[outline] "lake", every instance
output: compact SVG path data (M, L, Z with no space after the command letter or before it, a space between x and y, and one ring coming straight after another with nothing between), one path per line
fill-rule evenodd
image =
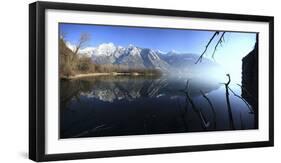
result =
M60 80L60 132L59 138L71 138L92 137L155 134L172 133L195 132L256 129L258 128L257 114L250 112L252 107L230 92L229 99L231 108L227 107L225 86L220 82L208 78L200 77L186 78L162 76L163 77L143 76L101 76L72 80ZM229 86L237 95L241 95L241 89L236 83Z

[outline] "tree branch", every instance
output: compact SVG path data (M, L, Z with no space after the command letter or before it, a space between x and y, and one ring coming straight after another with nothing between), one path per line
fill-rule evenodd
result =
M229 85L231 81L230 75L229 74L225 75L228 76L228 82L226 83L224 83L226 92L225 94L226 96L226 101L228 110L229 122L231 128L235 129L233 118L231 106L229 96L229 88L228 84Z
M235 96L241 99L246 105L250 111L250 113L254 113L253 109L251 107L247 102L245 99L238 95L228 86L228 88L233 94Z
M79 41L75 49L74 54L76 55L80 49L84 46L86 42L90 40L90 34L86 33L82 33L80 37Z
M231 81L230 74L226 74L227 77L228 75L228 81L229 82L225 83L227 86L228 88L228 85L229 85Z
M185 88L183 91L186 96L186 101L190 103L192 108L198 116L200 118L202 127L205 129L209 127L210 125L210 123L206 118L202 112L200 107L197 107L193 100L189 94L189 80L187 80Z
M202 93L204 92L200 90L201 95L205 98L210 106L214 116L213 119L214 123L214 127L215 129L217 125L216 124L216 114L215 110L211 101L205 94L206 93Z
M241 87L241 89L245 91L247 95L249 95L253 100L257 101L257 100L246 88L239 84L236 84Z
M211 38L207 44L204 51L203 52L195 63L196 64L199 62L201 62L203 57L209 46L212 41L215 37L215 36L219 34L219 33L220 32L216 31Z
M220 43L221 46L221 44L224 40L224 36L225 32L223 32L223 33L219 39L216 45L215 46L212 56L213 60L214 59L214 55L217 49L217 47Z

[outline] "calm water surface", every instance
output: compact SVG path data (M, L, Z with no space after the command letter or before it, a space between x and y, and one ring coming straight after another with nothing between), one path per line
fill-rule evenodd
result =
M227 106L226 99L226 91L224 85L217 81L199 78L145 77L106 76L108 77L95 77L69 81L63 80L60 81L60 138L96 137L99 136L114 136L131 135L150 134L173 133L210 131L253 129L257 129L257 119L255 114L250 113L251 107L246 105L244 101L230 93L230 111ZM241 89L236 85L231 85L231 89L240 96ZM202 93L206 95L213 107L212 108L207 99L202 96Z

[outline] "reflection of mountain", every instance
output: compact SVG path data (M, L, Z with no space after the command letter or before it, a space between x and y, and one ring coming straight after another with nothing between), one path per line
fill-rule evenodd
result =
M116 100L122 100L133 101L133 100L141 97L148 98L158 98L162 96L168 95L172 97L181 96L181 90L185 89L186 81L187 80L179 79L159 78L145 77L97 77L93 78L67 81L62 80L61 96L61 100L66 102L75 98L79 97L94 98L106 102L112 102ZM213 83L205 80L199 79L191 79L190 82L190 95L195 96L200 95L200 90L206 93L218 88L218 84Z
M133 135L192 132L231 130L234 128L229 127L230 121L236 124L237 129L254 129L253 116L248 113L248 109L244 102L234 96L230 96L230 100L233 111L233 117L228 116L228 111L225 99L225 92L224 87L219 87L219 85L206 79L190 79L186 85L187 79L154 78L141 76L129 77L106 76L102 77L96 77L80 80L61 80L60 85L60 138L76 138L87 137L112 136ZM200 92L200 90L212 101L213 109Z
M86 55L91 57L94 63L99 64L115 64L127 66L130 68L144 68L159 69L165 72L169 71L182 70L188 70L192 69L192 71L197 68L198 72L202 69L211 68L218 68L218 65L214 62L208 59L204 58L200 66L194 64L198 58L198 55L194 54L189 54L179 53L172 51L173 52L164 53L160 51L147 48L142 48L131 45L127 47L116 46L112 43L104 43L97 47L87 48L80 50L80 55Z

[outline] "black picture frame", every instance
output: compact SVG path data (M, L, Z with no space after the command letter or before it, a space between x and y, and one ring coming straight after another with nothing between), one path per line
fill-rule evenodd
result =
M66 3L44 2L35 2L29 5L29 159L36 161L50 161L61 160L80 159L122 156L141 155L154 154L169 153L213 150L232 149L241 148L264 147L273 146L274 142L274 117L273 113L274 95L274 71L273 67L274 59L274 18L269 16L245 15L203 12L185 11L161 9L143 8L112 6L95 5ZM48 9L76 11L88 11L118 13L130 14L153 15L183 17L200 18L230 20L250 21L259 22L269 22L269 28L269 84L268 88L269 92L269 134L269 140L256 142L237 143L206 145L184 146L160 147L145 149L119 150L106 151L75 153L71 153L45 154L45 104L45 69L45 40L46 36L45 29L45 11Z

